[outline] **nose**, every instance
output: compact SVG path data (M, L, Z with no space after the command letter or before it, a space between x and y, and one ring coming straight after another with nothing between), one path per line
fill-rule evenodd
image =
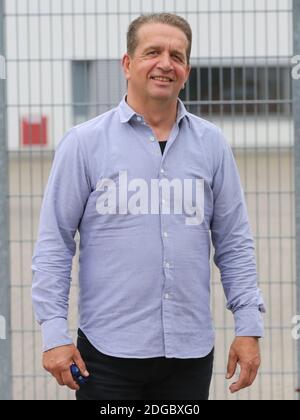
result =
M170 56L168 52L161 54L160 60L158 66L161 69L166 72L172 70L173 68L173 64Z

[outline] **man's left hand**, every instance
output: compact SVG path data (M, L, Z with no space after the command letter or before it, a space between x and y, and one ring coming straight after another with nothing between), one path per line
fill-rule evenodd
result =
M252 385L257 375L258 370L261 362L259 342L258 338L254 337L237 337L232 344L229 355L228 362L226 379L231 379L236 372L237 364L239 364L241 368L241 371L237 382L233 383L229 388L231 393L235 393L239 391Z

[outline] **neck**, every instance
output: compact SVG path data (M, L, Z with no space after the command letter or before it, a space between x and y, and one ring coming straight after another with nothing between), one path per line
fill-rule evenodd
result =
M128 92L126 100L129 106L137 113L143 116L145 120L150 126L158 128L171 129L176 121L177 113L177 105L178 101L171 101L149 100L145 100L136 98Z

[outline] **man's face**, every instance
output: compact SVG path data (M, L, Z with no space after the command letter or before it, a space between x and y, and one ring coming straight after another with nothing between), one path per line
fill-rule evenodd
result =
M187 63L186 53L188 45L188 41L185 34L178 28L166 24L156 23L143 25L138 32L138 44L133 57L129 57L126 53L123 59L123 66L129 89L131 94L140 99L145 100L149 99L162 100L177 100L180 91L183 87L188 78L190 71L190 67Z

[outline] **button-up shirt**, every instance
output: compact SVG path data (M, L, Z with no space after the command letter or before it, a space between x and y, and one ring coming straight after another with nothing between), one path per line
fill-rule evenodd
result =
M71 278L72 259L76 251L75 235L78 230L80 238L79 271L79 327L98 351L117 357L134 358L168 357L185 358L205 357L214 347L214 330L210 307L210 265L211 241L215 249L214 260L220 271L228 309L234 313L236 336L263 336L262 313L265 307L258 287L254 249L243 192L231 148L220 130L209 122L187 112L182 102L178 100L177 118L169 137L163 156L154 133L143 117L129 107L125 96L118 107L70 130L58 145L45 193L41 212L39 234L33 258L32 268L34 273L32 293L36 317L42 328L44 351L73 342L68 330L68 301Z

